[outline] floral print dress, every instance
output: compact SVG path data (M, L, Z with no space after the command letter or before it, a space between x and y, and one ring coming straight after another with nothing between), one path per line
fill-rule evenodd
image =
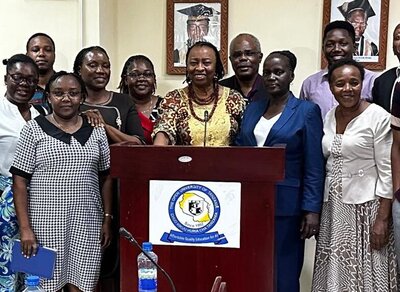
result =
M18 234L18 227L14 204L12 188L11 189L12 181L10 177L0 176L0 190L2 190L0 201L0 277L0 291L5 292L11 292L16 291L17 278L15 273L10 269L11 261L11 255L13 243L13 240L17 238Z

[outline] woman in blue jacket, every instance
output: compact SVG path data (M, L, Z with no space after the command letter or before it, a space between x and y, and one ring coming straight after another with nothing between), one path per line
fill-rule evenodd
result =
M286 146L285 155L285 179L276 185L275 210L275 257L276 265L275 272L277 292L295 292L300 290L299 279L303 263L304 253L304 240L318 233L319 227L319 215L321 208L323 194L324 174L324 161L321 146L323 124L319 107L315 103L297 99L290 91L290 84L294 78L294 71L297 61L295 55L288 51L276 51L267 56L263 66L263 78L268 97L255 101L249 105L244 115L237 144L243 146L273 146L278 144Z

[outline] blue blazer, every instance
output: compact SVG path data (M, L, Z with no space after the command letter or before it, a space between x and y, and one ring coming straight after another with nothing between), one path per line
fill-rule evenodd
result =
M286 148L285 155L285 176L284 180L276 185L275 212L275 216L296 216L301 215L302 211L320 212L323 198L323 191L325 172L325 163L322 151L321 143L323 134L323 124L319 106L311 102L303 100L298 100L291 92L288 101L281 115L271 129L263 146L273 146L279 144L285 144ZM245 111L241 126L241 130L236 141L236 145L247 146L258 146L254 134L254 128L269 106L269 100L266 98L251 102Z

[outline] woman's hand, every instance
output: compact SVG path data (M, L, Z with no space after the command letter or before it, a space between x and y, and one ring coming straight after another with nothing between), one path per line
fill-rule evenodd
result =
M111 242L112 238L111 219L112 218L106 217L105 218L102 226L101 235L101 246L102 250L103 250L109 246Z
M385 246L388 242L389 238L389 221L387 220L383 220L379 218L377 218L374 223L372 229L372 231L370 237L371 244L371 248L378 250L379 250Z
M21 251L24 256L24 257L29 258L36 255L38 247L37 241L36 240L35 235L32 230L33 229L26 227L28 228L20 228Z
M95 109L90 109L80 113L85 116L90 124L94 127L104 127L106 124L99 110Z
M301 239L311 238L313 236L317 234L318 234L320 221L319 220L319 213L307 212L303 215L300 231L301 235Z

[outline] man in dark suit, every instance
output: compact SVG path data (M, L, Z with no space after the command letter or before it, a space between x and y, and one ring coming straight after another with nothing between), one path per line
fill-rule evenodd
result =
M385 72L376 79L372 90L373 102L381 106L389 112L391 111L392 105L393 90L396 83L400 81L400 65L397 67L395 67ZM393 52L397 57L400 63L400 22L396 27L393 34Z
M228 87L236 90L240 92L246 100L248 102L266 96L266 91L260 74L258 73L260 64L262 60L263 55L261 51L259 40L254 35L242 33L235 37L230 44L230 52L229 59L235 73L236 74L228 78L224 79L219 82L222 86Z

